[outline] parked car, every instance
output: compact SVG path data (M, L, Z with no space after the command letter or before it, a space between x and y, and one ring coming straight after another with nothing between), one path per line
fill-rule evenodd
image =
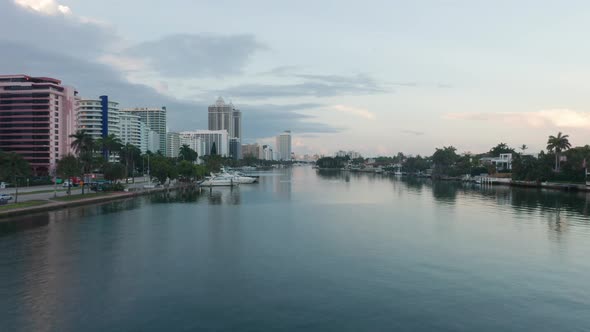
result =
M93 191L99 192L102 191L109 190L112 184L111 181L103 180L97 180L99 181L95 181L90 184L90 189Z
M11 200L14 198L11 195L7 194L0 194L0 200Z

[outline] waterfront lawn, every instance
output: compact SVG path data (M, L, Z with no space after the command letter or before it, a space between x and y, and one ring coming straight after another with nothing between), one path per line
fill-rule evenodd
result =
M20 202L20 203L4 205L0 206L0 211L5 211L17 209L24 208L32 207L46 204L48 203L47 201L35 200L34 201Z
M108 193L100 192L102 193L91 193L83 194L85 195L80 194L65 196L54 198L52 198L52 200L57 201L62 201L67 202L80 200L106 196L110 194Z
M19 196L24 195L38 194L47 193L52 193L56 190L52 189L49 189L51 190L45 190L26 192L19 192ZM63 192L67 191L67 189L57 189L57 192Z

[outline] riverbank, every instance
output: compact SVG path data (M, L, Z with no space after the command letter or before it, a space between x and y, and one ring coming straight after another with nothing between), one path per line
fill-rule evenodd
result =
M196 184L179 184L172 186L138 190L126 192L90 193L83 195L65 196L57 199L39 200L34 204L23 207L0 211L0 222L7 221L7 218L49 211L58 210L64 208L101 203L111 201L123 200L133 198L139 196L162 192L181 190L196 188ZM81 199L76 199L78 197Z
M571 191L590 192L590 186L580 183L541 182L531 181L517 181L510 178L502 177L485 176L479 177L471 177L467 178L463 177L458 177L442 176L435 179L428 175L405 175L404 173L403 177L431 178L435 181L464 182L474 183L480 185L499 185L530 188L547 189L566 191ZM390 176L400 176L391 172L383 171L376 171L376 169L370 169L356 170L337 168L322 168L317 171L337 171L354 172L376 174Z

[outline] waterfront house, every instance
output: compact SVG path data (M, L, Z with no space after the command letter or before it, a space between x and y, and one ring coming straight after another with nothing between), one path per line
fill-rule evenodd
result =
M497 171L508 171L512 169L512 153L505 153L495 157L483 157L479 159L481 166L489 166L491 165L495 166Z

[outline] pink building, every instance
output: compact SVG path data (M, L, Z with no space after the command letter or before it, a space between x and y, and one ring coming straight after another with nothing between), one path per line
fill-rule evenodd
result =
M23 75L0 75L0 150L7 152L14 152L20 154L30 163L34 176L51 175L55 169L57 161L62 157L72 152L71 147L72 138L68 137L76 131L76 116L77 92L74 88L62 86L60 80L44 77L34 77Z

